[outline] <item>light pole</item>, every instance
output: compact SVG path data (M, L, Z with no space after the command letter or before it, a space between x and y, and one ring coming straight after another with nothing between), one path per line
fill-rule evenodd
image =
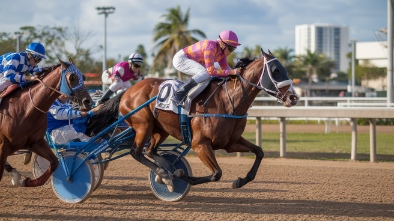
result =
M22 35L26 34L26 32L16 32L14 33L16 36L17 41L16 44L16 52L19 52L20 46L20 42Z
M388 53L387 57L388 62L387 67L387 103L394 103L394 90L393 61L394 52L393 45L394 38L393 35L393 31L394 25L393 20L393 16L394 0L387 0L388 5L388 9L387 14L388 19L387 26L388 24L387 31L387 41Z
M355 56L356 50L356 40L351 40L352 46L352 86L351 84L352 97L355 97L355 64L356 60L355 58L356 54Z
M107 69L106 66L106 52L107 52L106 37L107 33L106 28L106 20L108 16L108 14L110 14L114 13L115 9L115 7L96 7L96 9L100 12L97 14L104 14L104 47L103 64L103 72ZM103 83L102 88L102 90L105 91L105 86Z

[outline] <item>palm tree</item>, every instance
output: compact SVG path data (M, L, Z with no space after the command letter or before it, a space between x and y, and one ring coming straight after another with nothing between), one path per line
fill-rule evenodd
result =
M275 55L285 68L289 67L293 61L295 57L293 54L294 49L286 47L284 48L279 48L273 51L274 56Z
M201 31L196 29L190 30L187 29L188 23L189 21L190 7L185 14L183 14L179 5L175 8L171 8L167 10L168 14L163 15L165 22L161 22L156 25L154 29L154 34L153 41L158 43L154 46L154 50L157 49L157 52L154 58L153 63L154 69L157 69L158 67L162 67L167 63L166 67L171 69L172 65L172 59L176 52L185 47L198 41L199 40L191 35L197 35L203 38L206 38L206 35ZM178 71L178 79L181 79L181 75Z
M240 57L251 57L249 58L256 57L260 57L262 52L261 51L261 46L257 44L254 48L255 49L250 48L246 46L244 47L244 51L242 52L242 56Z
M330 73L330 69L334 67L335 67L335 63L329 59L323 54L318 52L313 52L309 50L307 50L307 54L303 55L297 57L297 63L298 67L304 70L306 74L306 78L308 79L307 96L311 96L311 89L312 81L314 77L316 78L318 77L318 73L325 74Z

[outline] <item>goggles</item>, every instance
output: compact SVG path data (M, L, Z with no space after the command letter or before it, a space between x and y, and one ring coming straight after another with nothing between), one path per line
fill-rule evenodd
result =
M235 47L225 43L229 51L232 52L237 48Z
M132 64L133 66L138 69L141 67L141 64L133 63Z
M236 48L235 46L230 45L222 40L219 34L219 39L224 43L229 51L229 52L233 52Z
M42 59L42 58L36 55L32 54L32 57L36 63L39 63Z

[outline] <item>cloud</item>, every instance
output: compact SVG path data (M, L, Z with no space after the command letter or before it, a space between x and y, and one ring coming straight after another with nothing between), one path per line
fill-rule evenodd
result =
M103 0L70 0L66 1L50 0L14 0L0 6L0 18L2 22L2 32L8 32L12 33L27 25L36 26L42 25L71 27L78 24L82 31L93 32L92 40L86 43L88 47L98 48L103 45L104 33L104 15L98 15L97 6L115 6L115 12L107 16L107 57L116 59L126 57L135 50L139 44L143 44L149 55L153 47L153 30L156 24L163 21L162 15L166 14L168 9L180 5L183 12L190 8L189 29L198 29L204 32L208 39L216 39L221 30L230 29L236 32L242 45L237 51L241 51L243 46L252 47L258 44L267 49L274 50L280 47L287 47L294 48L294 42L295 26L301 24L329 23L336 25L349 26L349 39L355 39L359 41L377 41L374 31L387 26L387 2L383 0L372 1L368 0L305 0L301 1L285 0L249 0L237 1L203 0L198 1L170 0L164 2L159 0L119 0L115 1ZM93 55L99 59L103 54L99 52Z

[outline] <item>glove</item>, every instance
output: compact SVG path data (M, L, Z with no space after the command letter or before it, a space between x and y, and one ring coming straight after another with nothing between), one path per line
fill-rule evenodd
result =
M240 74L241 73L241 69L239 68L235 68L234 71L234 75Z

